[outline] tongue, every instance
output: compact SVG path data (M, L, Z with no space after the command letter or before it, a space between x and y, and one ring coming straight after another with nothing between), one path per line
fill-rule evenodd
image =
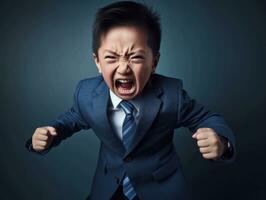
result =
M126 89L130 89L132 87L132 83L120 83L120 86Z

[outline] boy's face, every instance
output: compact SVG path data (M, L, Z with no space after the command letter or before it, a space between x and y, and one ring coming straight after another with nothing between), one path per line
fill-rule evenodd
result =
M104 79L110 89L119 97L125 100L128 100L133 98L140 94L149 79L150 75L154 72L159 59L159 55L155 58L153 55L151 48L147 45L147 41L146 32L138 28L125 26L115 27L110 29L102 38L100 47L98 51L98 58L94 53L94 59L98 69L100 73L102 73Z

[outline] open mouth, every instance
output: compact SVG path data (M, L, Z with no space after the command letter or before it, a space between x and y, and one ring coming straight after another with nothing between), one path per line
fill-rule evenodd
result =
M135 91L135 83L133 79L117 79L115 82L115 86L119 95L130 95L134 93Z

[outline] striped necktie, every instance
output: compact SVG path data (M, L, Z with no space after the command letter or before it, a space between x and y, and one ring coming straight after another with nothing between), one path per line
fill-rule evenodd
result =
M126 101L124 100L119 103L120 107L122 108L126 115L123 123L122 130L122 141L126 149L128 150L133 138L136 131L136 123L133 114L135 107L128 101ZM126 175L123 181L123 192L126 197L130 200L132 200L136 195L136 194L133 187L130 182L129 177Z

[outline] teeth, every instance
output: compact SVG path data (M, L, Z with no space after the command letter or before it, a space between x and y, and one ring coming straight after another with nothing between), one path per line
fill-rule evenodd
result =
M117 81L121 82L122 83L127 83L132 82L132 80L126 79L118 79Z

